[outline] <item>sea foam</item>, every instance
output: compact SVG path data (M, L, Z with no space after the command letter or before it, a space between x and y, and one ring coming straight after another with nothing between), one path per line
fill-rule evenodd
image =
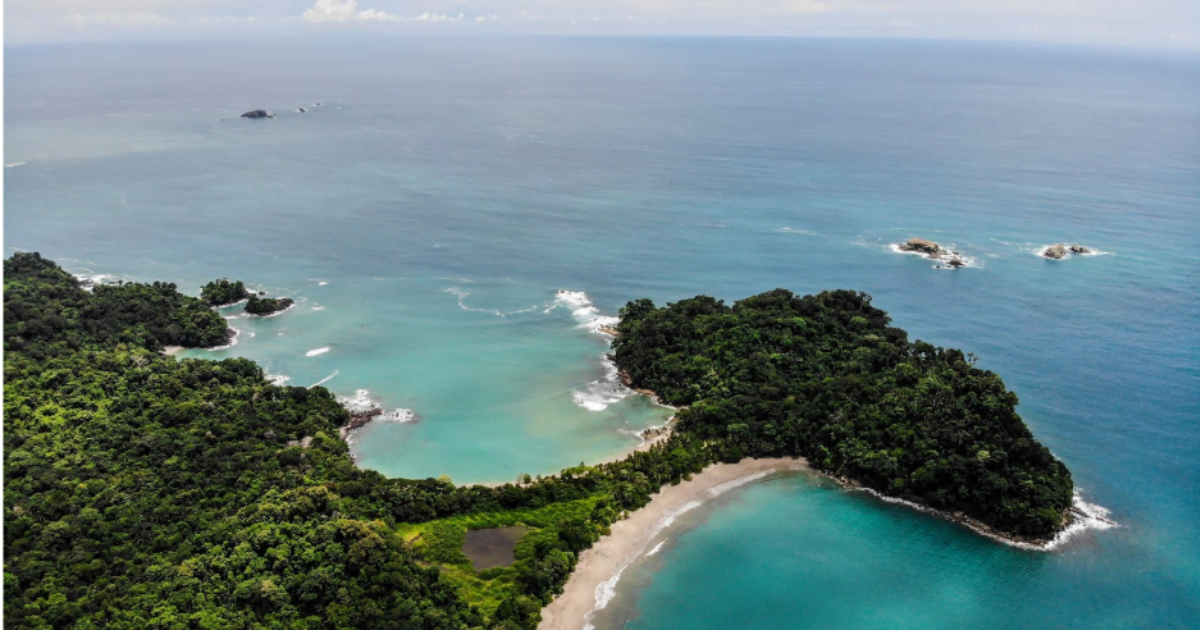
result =
M580 328L584 328L594 333L603 334L603 329L615 327L619 322L619 317L601 315L600 311L585 292L577 291L560 290L556 292L554 300L544 312L548 313L560 307L568 309Z
M309 386L310 388L322 385L340 374L340 370L336 370L326 377L315 383Z
M885 247L893 253L909 255L914 255L935 262L935 268L948 269L954 269L955 267L948 264L951 260L959 260L962 264L959 266L963 268L982 266L976 257L969 256L957 251L955 244L943 249L937 256L931 256L922 252L905 250L901 248L902 243L890 243Z
M331 347L327 346L307 351L305 354L306 357L318 356L319 355L324 354L330 351Z
M351 413L361 414L381 410L382 406L370 396L369 390L359 388L353 396L337 396L338 403ZM417 416L411 409L398 408L390 411L384 411L372 417L371 422L411 423L417 421ZM346 435L348 441L352 431Z
M1120 527L1119 523L1109 518L1110 511L1102 506L1086 502L1077 488L1074 493L1070 511L1073 518L1072 522L1045 544L1038 545L1009 539L967 523L965 524L974 531L998 542L1017 548L1034 551L1051 551L1060 547L1071 539L1088 530L1103 530ZM885 495L869 488L860 487L856 489L870 494L884 502L903 505L917 511L946 518L951 518L946 513L908 500Z
M600 358L604 371L604 376L571 393L575 405L590 411L603 411L610 405L620 401L635 392L621 382L619 369L607 354L601 354ZM611 338L610 334L605 331L614 327L619 323L619 318L603 315L585 292L559 290L552 301L543 312L547 314L559 308L569 310L578 327L585 329L592 333Z

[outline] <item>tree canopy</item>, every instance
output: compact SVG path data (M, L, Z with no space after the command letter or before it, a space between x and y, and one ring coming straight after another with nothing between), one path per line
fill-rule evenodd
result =
M652 389L669 404L689 406L678 418L678 430L719 444L729 458L788 455L805 457L816 467L883 493L945 510L961 512L1007 534L1034 537L1049 535L1062 527L1074 489L1068 469L1034 438L1015 410L1018 400L997 374L974 367L972 358L959 351L908 340L904 330L890 326L890 318L862 293L837 290L801 297L779 288L729 305L704 295L657 309L648 299L631 302L622 309L614 359L637 387Z
M225 321L202 301L179 294L171 283L127 284L83 290L71 275L36 254L18 254L5 261L4 468L4 607L6 628L352 628L533 630L586 549L623 515L643 507L664 484L677 482L713 463L763 455L805 455L818 467L888 493L967 513L1008 533L1039 536L1058 528L1071 493L1070 474L1031 435L1013 409L1017 401L996 375L974 368L962 353L908 340L863 294L841 291L801 298L779 290L728 306L704 296L659 308L643 299L622 309L614 357L636 384L656 389L666 401L685 406L669 439L617 462L569 468L553 476L492 487L455 485L442 479L392 479L355 467L339 432L351 419L327 389L274 386L252 360L176 360L158 352L164 345L210 346L226 342ZM465 530L519 524L533 528L517 543L515 564L476 572L461 552Z
M223 278L212 281L204 285L201 290L201 300L211 306L222 306L232 304L247 298L251 295L240 279L233 282Z
M248 301L244 310L248 313L261 316L270 314L287 309L295 303L291 298L260 298L256 296L251 296Z

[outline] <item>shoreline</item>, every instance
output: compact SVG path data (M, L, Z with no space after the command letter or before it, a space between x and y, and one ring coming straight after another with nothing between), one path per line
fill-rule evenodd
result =
M593 611L605 607L623 570L650 550L650 544L678 516L731 489L775 473L794 470L810 470L805 459L770 458L766 459L745 459L736 464L715 464L693 476L692 480L664 486L652 498L650 503L610 526L611 533L580 554L578 563L564 587L564 592L542 609L542 620L537 630L581 630L590 625L589 618Z
M1118 523L1108 518L1108 510L1085 502L1077 489L1071 507L1066 510L1068 519L1063 528L1050 538L1024 539L1003 533L981 522L960 513L947 512L899 498L887 496L848 479L837 477L811 468L804 458L747 458L736 464L716 463L681 484L663 486L647 505L612 525L611 532L579 555L578 563L564 587L564 592L543 608L538 630L592 630L591 617L595 611L605 608L615 593L616 586L624 570L638 559L653 555L665 540L659 540L656 547L650 546L676 517L711 500L728 490L755 482L774 473L799 470L811 471L836 483L845 491L861 491L888 503L893 503L964 526L973 533L1011 547L1036 552L1051 552L1085 530L1121 527ZM643 443L636 450L645 450L670 436L669 430Z

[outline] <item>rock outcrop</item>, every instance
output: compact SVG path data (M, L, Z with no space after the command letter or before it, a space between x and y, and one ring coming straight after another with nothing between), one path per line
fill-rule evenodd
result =
M367 410L357 410L349 411L350 419L348 423L339 429L343 437L351 431L360 428L375 418L384 414L384 410L378 407L375 407Z
M1053 244L1045 249L1042 255L1047 258L1057 260L1064 258L1068 252L1067 248L1062 244Z
M940 246L935 242L918 238L911 238L899 246L902 251L915 252L924 254L931 257L935 257L942 253Z
M242 118L254 119L273 118L273 114L265 110L258 109L246 112L241 115Z
M1065 245L1061 243L1055 243L1042 250L1041 255L1046 258L1054 260L1060 260L1070 255L1086 255L1094 253L1093 250L1085 246L1078 244Z

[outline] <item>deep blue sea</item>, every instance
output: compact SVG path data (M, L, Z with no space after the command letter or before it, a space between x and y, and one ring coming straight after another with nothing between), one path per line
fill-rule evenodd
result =
M677 520L659 551L630 567L593 623L602 629L1200 628L1200 72L1196 53L882 40L445 38L325 39L10 47L5 50L4 254L31 249L100 281L169 279L191 294L212 277L235 277L299 304L282 315L252 322L229 310L238 343L222 351L188 351L184 357L250 356L290 385L322 383L339 395L411 412L355 432L352 448L360 464L388 475L489 483L617 456L638 443L637 430L663 422L671 413L617 387L602 357L608 340L593 331L629 300L647 296L660 304L704 292L729 301L781 286L803 294L837 287L867 291L913 337L974 352L1021 397L1021 414L1037 436L1068 464L1085 499L1108 510L1120 528L1086 531L1048 554L1010 548L930 516L801 473L774 477L732 491ZM933 239L970 257L970 267L951 271L890 247L911 236ZM1053 242L1084 243L1100 254L1048 262L1036 252ZM256 107L274 111L273 120L242 120L236 115Z

